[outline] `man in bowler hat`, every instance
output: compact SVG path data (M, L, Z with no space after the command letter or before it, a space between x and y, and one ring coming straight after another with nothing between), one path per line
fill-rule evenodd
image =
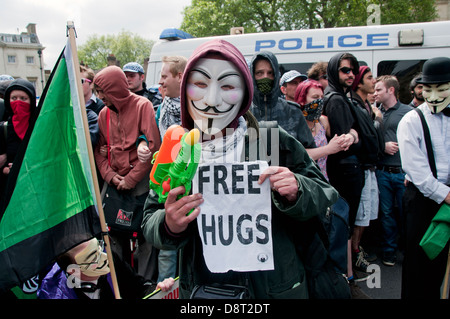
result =
M437 256L432 259L428 257L420 243L438 210L444 205L450 204L450 139L449 116L450 92L450 57L436 57L428 60L424 63L422 77L417 79L417 83L423 83L423 95L425 102L405 115L400 122L397 132L400 154L408 154L401 157L402 167L406 174L407 185L403 200L403 211L405 215L405 256L402 272L402 299L438 299L447 263L448 243ZM427 147L425 136L430 135L431 147ZM423 127L419 111L423 114L424 122ZM429 134L425 133L428 126ZM428 156L433 155L434 159Z

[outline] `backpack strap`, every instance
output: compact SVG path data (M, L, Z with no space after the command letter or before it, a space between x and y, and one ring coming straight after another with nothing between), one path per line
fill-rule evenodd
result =
M437 178L437 172L435 159L431 141L430 132L424 116L422 112L419 108L417 108L413 109L417 112L420 118L422 125L424 133L425 143L426 145L429 164L432 171L434 177Z

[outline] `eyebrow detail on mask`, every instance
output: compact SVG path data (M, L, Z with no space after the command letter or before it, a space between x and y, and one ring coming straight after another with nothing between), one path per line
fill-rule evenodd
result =
M236 73L228 73L223 75L218 78L218 81L220 81L227 77L232 76L236 76L240 77L240 74ZM195 71L200 73L209 79L211 79L211 76L205 71L201 69L192 69L191 72L193 72Z
M220 81L227 77L232 76L236 76L240 77L241 76L237 73L227 73L229 74L225 74L219 77L218 80Z
M447 82L444 83L438 83L436 87L437 88L441 87L442 86L450 84ZM428 88L432 88L431 84L425 84L425 83L422 85Z
M202 74L209 79L211 79L211 76L207 73L204 71L200 69L192 69L191 72L195 72L194 71L198 72Z
M87 257L86 255L86 260L90 260L92 257L96 257L96 256L98 252L97 249L96 251L92 251Z

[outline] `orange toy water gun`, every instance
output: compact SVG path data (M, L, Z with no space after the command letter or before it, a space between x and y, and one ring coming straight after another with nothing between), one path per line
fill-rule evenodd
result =
M201 146L199 143L200 133L198 129L193 129L187 133L180 125L173 125L168 128L165 134L159 151L154 153L152 162L153 166L150 175L150 188L154 190L159 196L158 201L163 204L166 200L170 190L179 186L184 185L186 190L185 194L178 197L182 197L188 195L191 189L191 182L197 170L201 153Z

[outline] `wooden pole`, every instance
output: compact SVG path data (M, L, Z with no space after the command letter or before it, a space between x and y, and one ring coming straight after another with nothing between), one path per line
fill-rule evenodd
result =
M78 95L80 102L80 106L87 146L91 171L92 175L97 206L103 237L105 244L114 292L116 299L121 299L116 274L111 249L102 203L98 182L96 169L88 123L84 97L81 84L81 78L79 70L79 64L76 44L75 27L73 21L68 21L67 26L69 39L72 50L72 58L74 62L75 70L75 75L77 86Z
M450 247L449 249L447 263L446 270L444 278L444 283L442 293L442 299L448 299L448 288L449 282L450 264Z

